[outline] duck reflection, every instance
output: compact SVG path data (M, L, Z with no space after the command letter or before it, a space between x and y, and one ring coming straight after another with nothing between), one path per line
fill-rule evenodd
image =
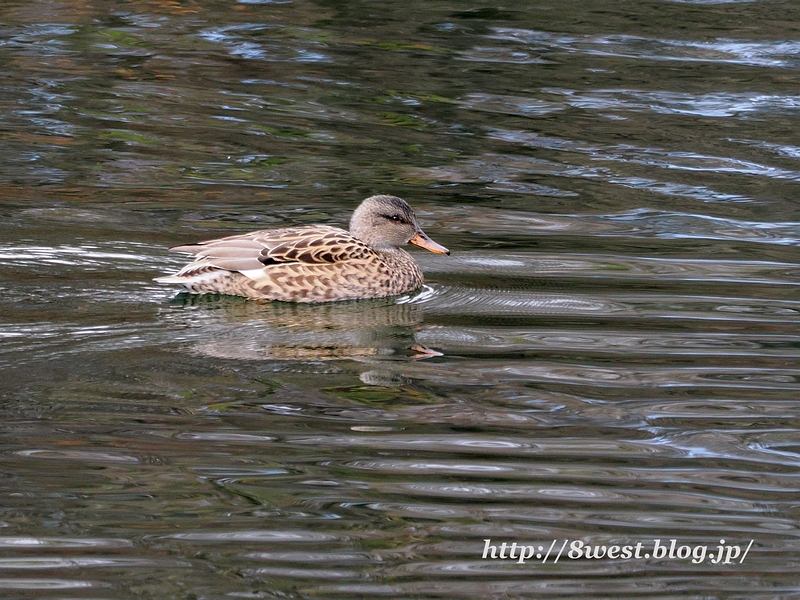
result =
M344 359L406 357L423 358L440 354L416 343L415 335L423 319L423 309L409 296L319 304L306 304L275 302L262 303L226 295L180 293L170 303L171 310L164 316L171 321L180 320L190 327L183 339L190 341L194 351L217 358L253 360L290 360L313 361ZM186 322L187 309L191 311L191 322Z

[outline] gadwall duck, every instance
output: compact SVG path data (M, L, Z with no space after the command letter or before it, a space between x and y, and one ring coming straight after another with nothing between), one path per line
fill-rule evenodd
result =
M320 302L382 297L404 293L418 288L423 283L423 276L413 257L399 246L409 243L439 254L450 254L449 250L429 238L421 229L412 208L403 199L390 195L375 195L363 201L351 218L349 232L340 228L323 225L264 230L187 245L172 247L172 251L193 254L195 260L173 275L157 278L157 282L182 284L193 293L216 293L242 296L255 299L297 302Z

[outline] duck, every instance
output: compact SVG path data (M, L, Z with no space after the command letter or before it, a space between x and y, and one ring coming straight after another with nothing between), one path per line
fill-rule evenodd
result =
M349 231L328 225L315 225L258 231L169 248L173 251L193 255L193 260L175 274L156 278L158 283L181 284L192 293L213 293L239 296L260 300L310 303L387 297L413 291L423 284L423 275L414 258L401 247L409 243L437 254L451 254L447 248L429 238L423 231L411 206L404 200L393 195L379 194L365 199L354 212L349 224Z

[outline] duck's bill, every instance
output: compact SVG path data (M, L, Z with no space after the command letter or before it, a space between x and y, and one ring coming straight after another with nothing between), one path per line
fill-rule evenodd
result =
M420 231L408 242L411 244L425 249L433 253L450 255L450 251L445 247L430 239L427 235Z

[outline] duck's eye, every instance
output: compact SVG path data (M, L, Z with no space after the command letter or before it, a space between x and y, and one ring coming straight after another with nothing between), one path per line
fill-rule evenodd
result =
M401 223L405 223L406 222L400 215L394 214L392 215L385 215L385 219L386 218L393 221Z

